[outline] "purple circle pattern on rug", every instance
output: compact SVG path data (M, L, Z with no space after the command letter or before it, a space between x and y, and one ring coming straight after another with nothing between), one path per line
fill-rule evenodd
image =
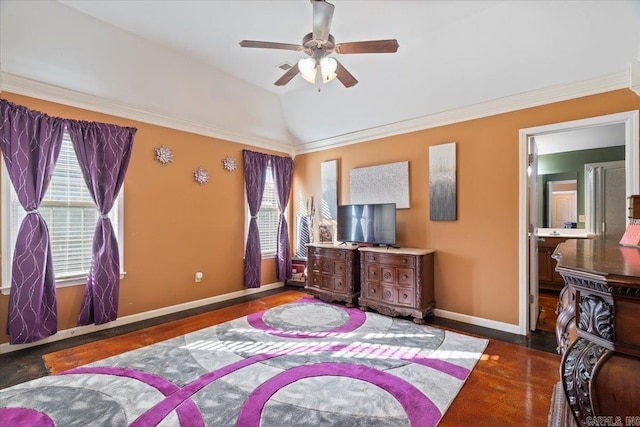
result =
M342 306L332 305L332 307L343 310L348 314L348 320L343 325L329 330L312 332L278 330L266 324L263 317L268 310L252 314L247 317L247 321L253 328L261 330L268 334L281 337L296 338L322 338L345 333L353 332L364 324L366 320L366 314L361 310L354 308L347 308ZM323 304L327 304L313 299L303 298L294 304Z
M383 389L393 396L404 409L411 426L436 426L441 417L441 413L436 405L416 387L400 378L382 371L362 365L358 365L339 363L318 363L320 364L305 365L290 369L273 377L256 388L246 401L241 410L237 422L237 426L260 426L260 420L263 409L269 399L280 389L296 381L306 378L321 376L338 376L352 378L368 382Z
M55 424L49 416L36 410L27 408L0 408L0 420L4 426L23 427L21 426L29 427L33 426L44 427L55 426Z

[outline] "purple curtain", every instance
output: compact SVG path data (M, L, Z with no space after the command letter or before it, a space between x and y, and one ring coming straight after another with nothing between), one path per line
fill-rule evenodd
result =
M271 161L273 176L277 191L278 199L279 218L277 239L276 268L278 280L283 281L291 277L292 272L290 244L289 239L288 227L284 212L288 203L293 173L293 160L289 157L284 157L272 156Z
M48 228L38 209L50 181L60 150L65 123L63 119L52 117L0 99L0 146L9 176L21 204L27 213L21 224L16 241L13 259L7 330L11 344L31 343L55 334L57 330L57 313L55 281Z
M243 161L244 175L247 199L251 218L250 219L249 228L246 245L244 265L244 283L246 288L256 288L260 287L261 275L261 250L257 218L263 196L266 178L266 171L270 156L262 153L254 152L247 150L243 150Z
M137 129L93 122L71 121L69 125L69 134L88 189L100 213L94 236L92 259L77 325L101 324L116 320L118 310L120 270L118 245L111 222L107 215L111 209L123 183L131 154L133 139Z

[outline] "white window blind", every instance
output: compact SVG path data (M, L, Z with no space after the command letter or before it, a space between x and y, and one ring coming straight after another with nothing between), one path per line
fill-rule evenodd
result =
M262 202L260 208L257 219L260 236L261 250L262 255L271 255L276 253L277 247L277 232L279 217L279 213L277 203L277 192L272 175L271 163L269 163L266 173L266 179Z
M96 225L99 214L87 188L68 133L65 131L60 152L51 181L39 209L48 226L50 237L54 270L57 284L75 284L84 283L91 264L93 239ZM3 172L3 199L8 196L10 200L5 200L3 206L9 206L9 212L3 212L3 239L10 239L4 245L6 252L12 256L3 256L3 288L10 286L10 272L17 233L26 213L20 204L11 184L7 185L8 175ZM117 199L110 216L119 241L122 242L121 230L118 226L121 208Z

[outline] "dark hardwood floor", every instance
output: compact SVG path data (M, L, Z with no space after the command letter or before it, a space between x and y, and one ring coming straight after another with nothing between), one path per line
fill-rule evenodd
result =
M537 330L555 333L555 329L557 318L557 314L556 312L559 299L559 293L551 291L540 291L539 296L539 306L540 312L537 325Z
M473 335L489 338L487 349L441 421L440 426L459 426L466 425L483 426L546 425L553 387L558 380L558 371L560 356L555 353L555 334L540 330L525 337L439 318L430 318L426 323L439 327ZM277 290L162 317L14 352L0 355L0 388L54 373L173 337L295 300L304 295L301 288L288 287L282 290Z

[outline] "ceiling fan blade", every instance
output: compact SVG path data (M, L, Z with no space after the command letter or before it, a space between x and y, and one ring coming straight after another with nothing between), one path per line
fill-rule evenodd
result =
M296 64L282 75L274 84L277 86L284 86L290 81L299 73L299 69L297 63Z
M340 43L335 46L335 52L342 54L372 53L394 53L398 50L399 45L396 39L390 39L386 40L377 40L354 42Z
M313 7L313 38L316 40L326 41L329 36L331 23L334 11L334 5L323 0L311 0Z
M339 61L335 61L337 62L336 74L336 78L347 88L357 85L358 81Z
M243 40L239 43L241 47L258 48L276 49L287 50L302 51L304 46L293 44L273 42L258 41L248 40Z

